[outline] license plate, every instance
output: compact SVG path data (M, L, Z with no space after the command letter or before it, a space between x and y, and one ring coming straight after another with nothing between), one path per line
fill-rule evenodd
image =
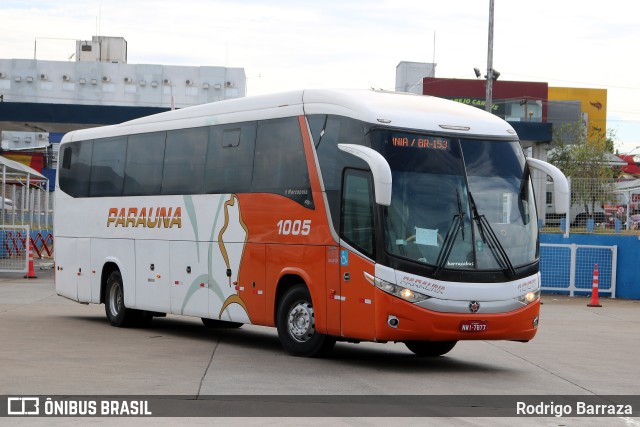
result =
M464 320L466 321L461 321L460 326L460 332L484 332L488 330L488 326L487 321L481 320Z

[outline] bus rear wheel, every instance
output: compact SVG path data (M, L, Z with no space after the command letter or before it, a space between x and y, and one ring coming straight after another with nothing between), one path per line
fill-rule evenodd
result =
M409 350L418 356L425 357L435 357L443 355L447 353L452 350L457 343L457 341L406 341L405 344Z
M308 289L303 285L297 285L287 290L279 305L276 322L277 329L279 338L284 349L294 356L307 357L317 357L325 355L335 346L335 338L317 332L315 328L315 320L312 302Z
M107 318L112 326L121 327L128 326L133 322L136 315L133 310L126 308L124 302L124 293L122 277L120 271L113 271L107 279L105 299L105 310Z

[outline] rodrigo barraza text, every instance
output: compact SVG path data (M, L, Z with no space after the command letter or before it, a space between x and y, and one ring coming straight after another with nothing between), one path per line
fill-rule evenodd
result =
M516 411L516 415L551 416L559 417L570 416L610 416L633 415L633 410L631 405L625 404L595 404L579 401L572 404L556 404L552 401L548 403L542 402L535 404L529 404L525 402L517 402Z

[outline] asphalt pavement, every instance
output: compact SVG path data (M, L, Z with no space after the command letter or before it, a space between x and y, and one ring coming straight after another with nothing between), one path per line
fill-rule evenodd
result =
M446 356L433 359L416 358L400 343L339 343L330 357L322 359L296 358L288 355L280 346L275 329L248 325L238 329L213 330L204 328L199 319L171 316L155 319L149 328L122 329L109 326L102 305L82 305L57 296L54 289L52 262L36 260L36 279L25 279L18 273L0 273L0 396L63 395L209 396L283 396L488 395L571 396L640 395L640 301L600 298L601 308L588 307L589 298L544 294L538 335L529 343L482 341L461 342ZM616 416L604 419L592 418L491 418L433 418L434 425L562 425L613 425L640 427L639 417ZM323 419L285 418L285 425L323 425ZM247 418L242 423L252 425L276 424L276 418ZM355 424L379 425L381 420L364 416ZM338 425L353 425L353 419L340 417L331 421ZM406 418L404 425L425 425L414 418ZM29 424L29 420L12 418L10 424ZM191 418L189 424L207 424L203 418ZM40 422L59 425L52 419L38 418ZM223 418L222 424L234 424L234 418ZM143 423L143 419L127 419L127 423ZM167 418L154 418L159 424L168 423ZM0 418L0 425L9 420Z

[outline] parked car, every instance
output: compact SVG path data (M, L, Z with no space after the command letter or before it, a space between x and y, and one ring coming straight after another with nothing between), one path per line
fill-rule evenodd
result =
M595 212L591 214L584 212L577 214L577 215L574 221L571 225L573 227L586 227L588 218L593 218L596 226L603 224L607 224L609 222L609 218L605 212Z

